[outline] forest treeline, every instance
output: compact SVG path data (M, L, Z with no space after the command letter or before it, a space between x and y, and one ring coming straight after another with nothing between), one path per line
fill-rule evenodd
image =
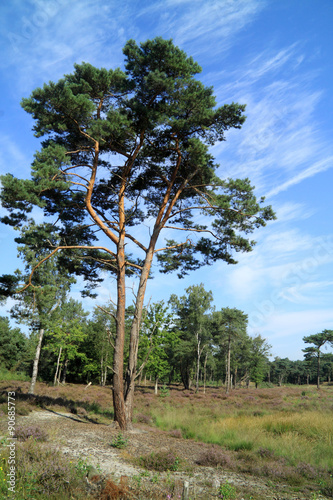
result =
M159 384L180 383L186 389L204 390L207 385L223 385L227 393L234 387L255 384L309 384L332 380L333 353L324 351L324 345L332 345L332 335L330 330L305 338L304 342L313 345L304 348L304 359L295 361L277 357L273 361L269 359L271 346L261 335L250 336L247 332L248 317L245 313L235 308L223 308L217 311L213 306L213 295L202 284L188 287L183 296L172 295L167 302L151 302L144 310L138 350L138 366L136 383L155 384L156 392ZM71 298L63 298L56 308L49 313L47 326L43 332L41 349L38 361L38 376L40 380L55 384L68 382L77 383L112 384L115 328L115 309L112 303L96 307L90 315L84 309L82 303ZM11 312L18 322L30 323L31 331L28 337L17 327L12 327L8 318L0 317L0 367L31 377L41 332L35 319L17 306ZM129 332L134 312L133 305L126 308L126 332L125 359L128 355Z

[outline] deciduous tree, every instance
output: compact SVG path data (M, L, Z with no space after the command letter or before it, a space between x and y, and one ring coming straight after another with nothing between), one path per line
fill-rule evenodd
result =
M27 338L25 336L20 330L19 328L13 328L10 326L10 322L8 318L4 317L0 317L0 365L8 369L12 369L18 366L22 360L23 355L24 357L27 342Z
M16 303L11 310L11 314L18 322L27 324L35 341L35 350L31 380L29 391L33 395L37 378L40 355L45 332L54 320L54 313L64 299L75 279L69 277L64 267L60 264L56 255L48 257L49 252L40 245L41 239L49 235L48 225L36 225L31 218L27 224L20 228L20 235L15 240L18 244L18 254L23 260L25 267L24 271L17 270L13 275L4 275L0 277L1 293L5 296L10 296L16 299ZM45 262L43 266L39 266L34 273L34 280L29 287L25 286L25 282L30 280L30 272L43 258ZM56 243L56 235L54 234L52 243Z
M199 374L201 357L204 349L208 347L211 338L207 315L212 308L211 304L213 297L211 291L206 291L202 283L198 285L189 286L185 291L186 295L179 297L173 294L170 298L170 304L177 317L176 327L179 332L181 342L178 347L178 353L181 360L181 365L182 377L185 388L189 389L189 370L194 359L196 359L195 377L196 381L196 392L198 392L199 382ZM186 366L186 371L183 366L185 360Z

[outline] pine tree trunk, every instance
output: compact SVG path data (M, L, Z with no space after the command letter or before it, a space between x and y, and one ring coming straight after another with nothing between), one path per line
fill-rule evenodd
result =
M125 263L124 240L124 236L123 234L119 236L119 240L117 254L117 263L118 267L117 272L117 300L116 323L116 333L113 368L113 398L114 420L117 421L121 430L126 430L127 426L125 409L124 390L123 376L124 360L125 321L125 312L126 304L125 300L126 296L125 283Z
M39 333L39 337L34 360L32 377L28 393L30 394L34 394L36 381L37 381L38 367L41 349L42 342L44 334L44 329L40 327Z
M141 323L146 287L153 258L156 240L158 235L156 234L152 237L151 242L141 274L136 299L134 315L131 327L130 336L129 356L125 379L125 386L124 393L125 405L126 421L128 429L132 427L132 422L134 402L134 394L138 352L140 327Z

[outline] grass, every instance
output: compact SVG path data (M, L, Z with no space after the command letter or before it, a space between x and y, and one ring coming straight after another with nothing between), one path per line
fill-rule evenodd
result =
M273 389L266 389L267 393L251 391L254 399L247 402L243 392L234 394L226 400L211 405L207 396L206 404L192 403L178 405L174 400L165 405L157 404L150 412L156 425L166 431L181 429L183 437L192 438L206 443L217 444L231 450L257 450L262 447L274 450L275 454L281 457L287 458L292 465L305 461L311 465L333 469L333 421L331 417L333 392L331 388L324 390L319 396L316 392L309 393L315 404L313 409L304 409L296 404L300 390L288 389L285 395L285 400L277 405L274 397L277 392ZM238 410L239 396L243 396L243 411ZM266 407L259 412L258 405ZM321 408L317 408L319 399Z
M17 500L25 500L32 499L41 500L47 498L54 500L61 498L64 500L68 500L74 497L82 500L86 498L86 494L83 479L83 470L76 468L75 464L65 459L61 453L51 449L46 445L38 442L34 439L30 438L22 442L17 442L15 448L15 469L21 472L15 476L15 495L8 490L7 475L10 472L9 467L7 440L3 442L4 447L0 459L0 494L1 498L14 498Z

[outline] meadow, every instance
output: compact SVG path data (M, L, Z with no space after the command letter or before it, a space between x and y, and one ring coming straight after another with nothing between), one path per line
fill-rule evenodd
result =
M136 392L134 424L152 436L158 430L163 432L171 444L170 449L179 451L178 455L168 456L171 462L167 465L166 456L151 454L148 458L132 451L130 434L123 439L120 435L114 442L128 447L126 458L131 462L158 472L167 471L168 475L178 470L193 476L197 470L213 470L240 474L263 481L272 489L282 484L286 494L275 498L294 499L308 499L333 498L333 448L332 444L333 428L333 386L325 385L319 390L312 386L298 386L254 388L238 388L226 395L223 388L209 387L204 395L202 388L197 392L183 390L181 386L161 387L158 396L154 395L154 388L147 385L137 387ZM80 413L83 417L102 424L110 424L112 417L112 396L110 388L97 386L86 387L69 384L56 387L41 383L37 384L37 397L29 398L27 394L28 381L1 381L0 391L15 390L17 395L16 415L26 415L37 407L50 408ZM59 464L56 474L67 487L60 491L52 491L52 484L45 487L49 498L88 498L80 486L89 467L88 463L67 467L63 464L64 458L59 456L55 461ZM23 498L44 498L38 494L44 465L51 460L51 452L44 448L42 461L38 457L37 447L39 434L35 430L35 435L21 443L21 465L27 456L38 465L29 473L35 484L28 496L26 489ZM266 498L252 487L235 487L227 483L221 486L215 496L219 498L252 500ZM179 491L167 492L161 475L159 494L140 493L141 481L136 480L136 486L131 482L131 495L135 498L179 498ZM7 410L4 392L2 395L0 411L4 420ZM182 448L190 450L191 443L196 444L190 457L183 457ZM6 454L2 453L3 464L0 473L5 473ZM127 498L123 491L123 495L105 498ZM192 498L212 498L209 494ZM199 453L197 442L203 443ZM3 445L6 439L5 434L2 438Z

